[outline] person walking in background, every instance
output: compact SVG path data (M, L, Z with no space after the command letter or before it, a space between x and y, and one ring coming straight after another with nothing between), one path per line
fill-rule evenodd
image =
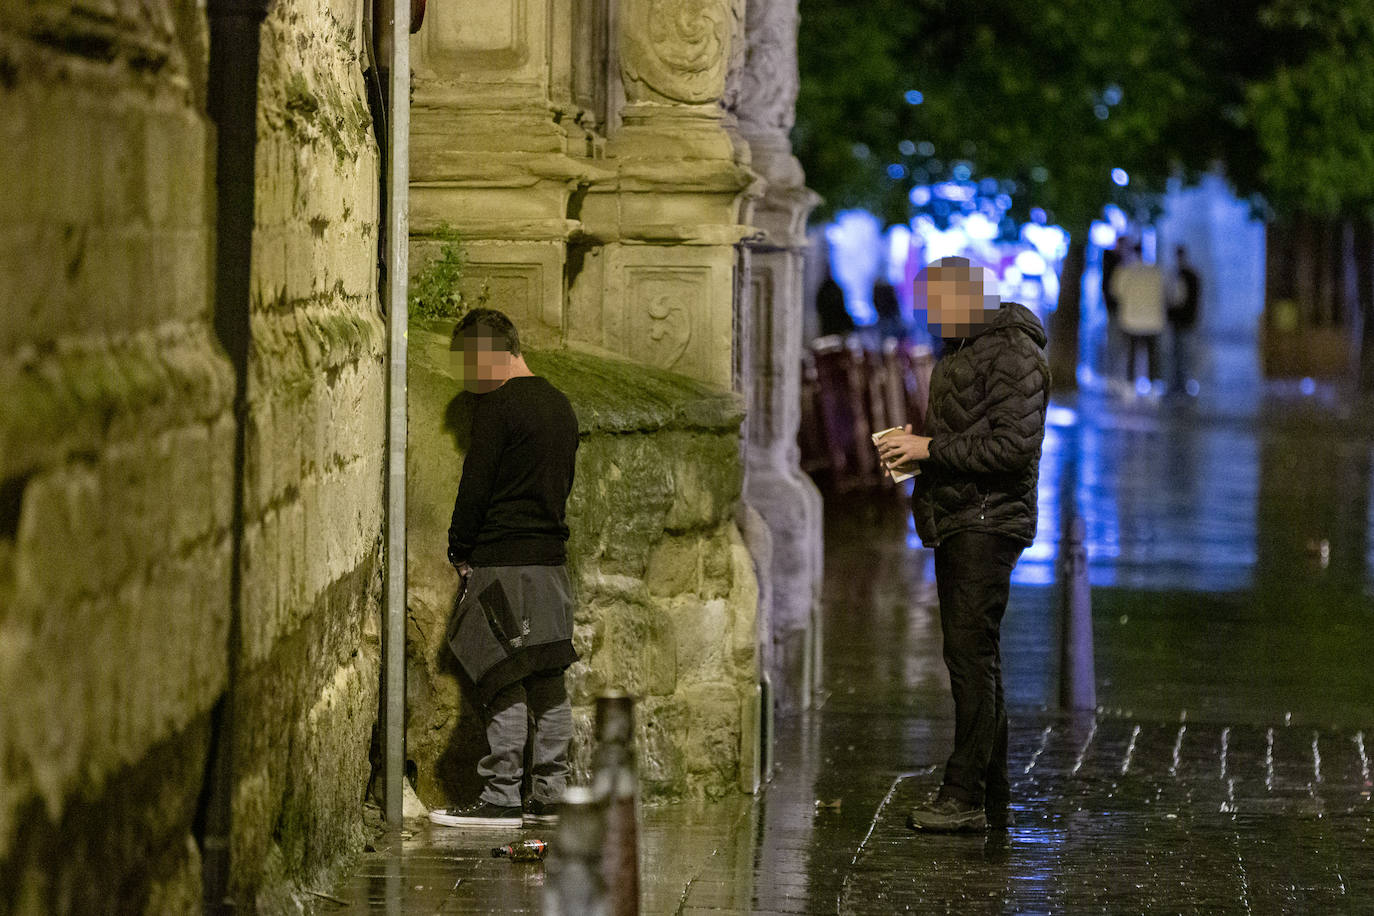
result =
M901 306L895 289L881 273L872 287L872 302L877 318L877 330L880 339L905 339L906 330L901 313Z
M1123 366L1123 343L1119 323L1119 300L1112 290L1112 280L1122 261L1120 247L1123 242L1119 239L1112 247L1103 250L1101 256L1101 287L1102 299L1107 318L1104 354L1104 374L1109 382L1127 375Z
M1150 383L1159 376L1159 339L1165 327L1164 279L1159 267L1144 262L1141 245L1138 241L1133 247L1131 260L1117 268L1113 274L1111 285L1112 291L1119 301L1119 320L1121 329L1127 339L1127 381L1137 387L1140 374L1139 359L1142 351L1146 358L1145 374Z
M889 467L917 469L912 503L915 526L923 544L934 549L944 655L955 706L954 749L946 764L941 788L933 801L911 810L907 825L922 832L957 832L1006 827L1009 823L1008 733L1000 652L1000 626L1008 604L1011 573L1022 551L1033 542L1037 524L1037 487L1050 385L1043 326L1027 307L999 301L995 279L963 258L944 258L927 268L916 280L916 305L925 315L933 336L943 339L943 352L932 375L924 436L911 434L911 427L879 439L879 454Z
M825 277L817 293L816 305L819 322L819 332L822 337L848 334L854 330L854 323L846 305L845 296L842 288L835 279L828 267Z
M504 827L553 823L569 776L568 748L572 732L571 706L563 672L578 657L572 646L573 604L565 560L569 531L564 518L579 440L578 421L567 398L547 380L532 373L522 356L517 330L502 312L477 308L464 316L453 333L451 350L466 390L474 394L471 435L449 529L447 558L459 576L457 605L448 629L448 641L475 690L485 716L489 754L477 764L485 785L478 800L464 806L431 811L430 820L439 825ZM526 741L531 738L531 790L527 813L521 809Z
M1196 383L1190 379L1192 338L1198 319L1200 296L1200 280L1197 272L1189 260L1186 247L1179 244L1176 250L1176 275L1172 286L1167 318L1171 332L1171 394L1192 394L1196 392Z

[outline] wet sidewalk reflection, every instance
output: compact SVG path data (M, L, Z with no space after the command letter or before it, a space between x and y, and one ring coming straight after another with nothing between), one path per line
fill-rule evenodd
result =
M1332 415L1268 401L1246 412L1085 399L1057 406L1045 457L1041 537L1019 569L1003 638L1012 724L1013 829L977 838L915 836L904 826L905 812L935 789L953 731L928 552L913 548L907 511L896 493L846 497L827 506L826 645L822 695L815 711L779 722L776 775L760 798L644 811L644 913L1298 913L1363 911L1374 894L1374 782L1374 667L1366 662L1374 615L1374 549L1369 432ZM315 904L318 912L467 913L539 912L544 868L487 859L487 847L512 838L416 825L415 834L364 858L353 876ZM1099 714L1066 718L1048 706L1057 689L1055 557L1058 533L1070 509L1087 521L1097 639Z

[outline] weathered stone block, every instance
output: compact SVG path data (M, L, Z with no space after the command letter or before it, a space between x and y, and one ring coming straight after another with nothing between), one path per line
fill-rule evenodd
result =
M722 597L704 601L693 597L680 599L668 604L665 610L671 617L677 652L678 677L684 682L713 680L729 676L734 672L730 654L732 642L733 617L732 610Z
M700 539L694 535L681 536L668 536L658 543L650 555L645 580L650 593L658 597L669 597L697 590L701 582L703 545Z
M671 695L677 687L677 649L674 627L658 607L635 604L617 603L605 608L600 614L604 621L604 633L601 646L592 659L592 668L597 673L601 689L618 690L634 696L657 695Z
M702 593L709 598L723 598L730 594L734 587L735 582L733 553L738 536L733 530L733 524L726 524L724 528L702 542L702 562L703 574Z
M674 498L664 525L669 531L683 531L700 528L714 528L731 515L739 497L742 478L737 441L724 437L684 433L674 433L663 444L664 451L671 456L674 487Z
M681 700L687 717L685 734L681 741L683 763L689 773L701 776L708 795L719 795L732 790L737 780L740 740L740 700L737 688L727 683L683 687Z

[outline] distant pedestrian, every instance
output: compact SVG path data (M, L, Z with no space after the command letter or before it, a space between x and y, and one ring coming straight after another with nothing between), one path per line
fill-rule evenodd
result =
M1127 381L1135 384L1140 374L1139 362L1141 353L1145 355L1145 375L1151 382L1159 376L1159 341L1165 327L1165 308L1164 279L1159 267L1144 262L1141 244L1137 243L1132 250L1132 259L1115 270L1111 282L1112 291L1119 301L1119 320L1121 329L1127 339Z
M1031 311L1018 303L1000 303L994 280L962 258L944 258L927 268L916 280L916 306L924 311L932 334L943 339L943 353L932 372L925 435L894 433L880 439L879 453L887 465L918 470L913 493L914 521L922 542L934 550L944 654L955 706L954 749L946 764L941 788L934 800L910 811L908 826L921 831L954 832L1006 827L1009 822L1008 734L1000 651L1000 626L1008 603L1011 573L1022 551L1032 543L1037 525L1037 486L1050 384L1043 327Z
M572 646L573 604L567 571L565 507L572 484L579 433L577 419L567 398L547 380L532 373L522 356L517 331L504 313L478 308L466 314L454 331L451 347L466 389L476 395L472 413L471 444L465 458L449 531L448 559L457 573L459 598L448 631L448 642L474 686L485 717L489 754L477 764L484 784L479 798L467 805L429 812L432 822L448 826L518 827L523 823L553 823L569 776L568 748L572 732L571 706L565 683L564 670L578 658ZM531 745L531 788L527 813L521 809L527 738Z
M853 331L855 326L846 305L845 295L842 288L834 278L828 269L826 275L817 293L816 305L819 322L819 336L846 335Z
M1120 248L1122 243L1119 239L1112 247L1104 249L1101 256L1101 285L1102 299L1107 318L1104 353L1104 374L1109 380L1125 376L1124 359L1124 344L1119 323L1120 301L1112 290L1112 280L1123 259Z
M1190 379L1192 339L1199 315L1200 289L1200 279L1188 256L1186 247L1181 245L1176 248L1176 271L1167 316L1171 331L1171 391L1175 394L1192 393L1192 384Z
M901 313L901 307L895 288L881 275L874 284L872 291L872 302L877 319L876 327L880 338L885 339L891 338L902 339L907 336Z

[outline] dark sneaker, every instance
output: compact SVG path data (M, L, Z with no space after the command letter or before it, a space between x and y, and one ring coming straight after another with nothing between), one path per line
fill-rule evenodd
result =
M559 821L560 804L551 802L543 802L531 799L524 815L523 822L525 826L556 826Z
M504 807L480 801L463 807L430 810L429 820L436 825L455 827L470 827L517 828L522 825L522 810L518 807Z
M981 832L987 829L988 821L982 806L966 804L950 798L941 797L931 802L913 809L908 816L907 825L913 830L932 833L950 833Z

